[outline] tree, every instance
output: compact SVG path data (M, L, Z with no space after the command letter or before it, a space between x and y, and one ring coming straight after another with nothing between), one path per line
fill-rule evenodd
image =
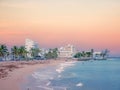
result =
M58 49L56 48L52 49L49 49L49 52L45 54L45 58L48 59L56 59L58 56Z
M27 57L27 53L28 53L25 48L24 46L21 46L18 51L20 58L21 59L26 59Z
M79 52L75 54L74 57L75 58L80 58L81 56L81 52Z
M108 55L109 51L106 49L103 51L102 51L101 55L103 58L103 60L104 58L105 60Z
M50 49L48 53L45 53L45 58L48 59L52 59L52 51L51 53Z
M38 54L42 51L38 48L31 48L30 52L32 57L35 58L35 57L40 55Z
M4 45L0 45L0 57L5 58L6 61L6 56L7 56L9 52L8 51L7 46L3 44Z
M94 49L91 49L91 54L93 55L91 55L93 59L93 57Z
M86 52L86 56L89 57L93 56L92 55L92 52Z
M3 49L0 45L0 57L3 57Z
M56 48L52 50L52 58L56 59L58 56L58 49Z
M19 48L17 46L13 46L13 48L11 48L11 52L13 56L13 60L17 59L19 56Z
M86 57L86 55L85 51L82 51L81 53L81 57Z

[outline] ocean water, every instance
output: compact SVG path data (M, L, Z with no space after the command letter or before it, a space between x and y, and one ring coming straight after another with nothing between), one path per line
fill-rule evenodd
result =
M94 61L95 60L87 61L79 61L69 62L63 63L59 65L56 67L47 67L43 69L40 69L38 70L28 77L28 82L23 85L22 86L22 90L120 90L120 58L112 58L108 60Z

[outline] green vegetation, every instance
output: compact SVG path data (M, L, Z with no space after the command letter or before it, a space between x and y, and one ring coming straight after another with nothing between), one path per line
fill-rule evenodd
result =
M24 60L25 59L26 60L27 59L27 55L28 53L25 48L24 46L21 46L18 51L19 53L20 59Z
M11 52L13 56L13 60L14 60L18 59L19 53L19 48L17 46L13 46L11 49Z
M92 50L88 52L86 52L84 51L76 53L74 56L74 58L91 58L93 54L93 50Z
M6 58L9 54L8 50L6 45L0 45L0 57L4 58L6 61Z
M45 54L45 58L48 59L56 59L58 56L57 52L58 54L58 49L56 48L52 49L49 49L48 53Z
M79 52L75 54L74 57L75 58L80 58L81 56L81 52Z
M33 59L31 60L35 59L39 60L40 59L54 59L58 58L58 50L57 48L51 49L50 48L48 52L43 52L43 53L41 52L43 51L38 48L31 48L31 49L28 53L26 50L25 46L19 46L21 47L15 46L14 45L11 49L11 52L8 52L7 46L3 44L1 44L0 47L0 60L9 60L7 59L11 60L9 59L14 60L29 60ZM108 55L108 51L109 52L107 49L103 51L97 55L97 52L95 57L94 53L95 55L94 50L95 49L90 49L92 50L85 52L86 51L78 52L74 55L74 58L83 59L90 59L96 57L103 57L104 60Z
M37 57L37 55L38 57L40 52L41 52L39 48L31 48L30 53L33 58Z
M27 53L28 53L25 48L24 46L16 47L18 46L13 46L11 49L11 53L13 56L13 60L23 60L27 59Z
M40 59L40 55L39 55L41 52L42 51L38 48L31 48L30 52L27 52L25 47L23 46L17 47L19 46L14 46L11 48L11 52L9 53L6 45L0 45L0 60L4 60L2 59L6 60L6 56L7 58L8 56L13 60L28 60L28 55L28 54L31 55L32 58L29 58L30 59L37 59L35 58ZM56 48L52 49L48 49L50 50L48 52L44 54L44 58L49 59L56 59L58 56L58 49Z

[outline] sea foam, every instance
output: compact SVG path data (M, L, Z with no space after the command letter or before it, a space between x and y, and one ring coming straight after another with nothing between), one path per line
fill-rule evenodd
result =
M46 74L42 74L39 72L35 72L31 75L36 79L46 80L49 79L53 79L52 75L45 73Z
M69 62L61 63L57 69L55 70L59 73L60 73L64 71L64 68L68 67L73 66L75 65L76 61L73 61Z
M42 86L37 86L38 88L42 88L39 90L43 89L41 90L53 90L53 88L46 87Z
M50 80L46 85L47 86L49 86L51 84Z
M83 85L83 83L79 82L81 83L76 84L77 87L82 87Z

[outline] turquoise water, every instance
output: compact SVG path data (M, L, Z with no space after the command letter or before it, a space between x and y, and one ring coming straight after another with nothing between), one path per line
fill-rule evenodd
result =
M30 76L29 77L29 83L27 83L24 87L24 88L27 87L32 88L29 90L120 90L120 59L110 59L110 60L92 61L81 61L72 63L68 63L64 65L64 64L57 67L54 67L44 68L44 70L39 70L35 73ZM24 90L26 90L25 88Z

